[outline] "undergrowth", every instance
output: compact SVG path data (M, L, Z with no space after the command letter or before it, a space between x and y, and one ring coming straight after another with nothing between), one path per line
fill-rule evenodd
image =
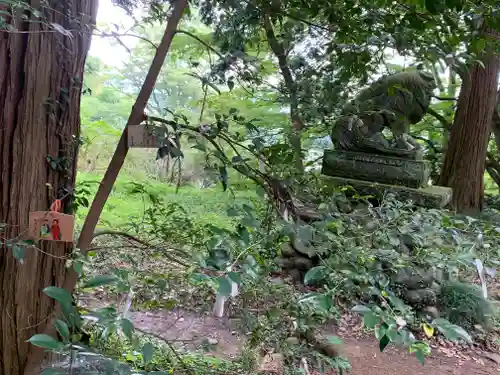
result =
M339 317L343 312L335 300L363 315L364 326L373 331L382 349L391 344L404 345L422 361L430 351L428 343L417 338L422 331L429 336L441 333L450 339L470 342L477 324L486 329L493 325L495 311L479 297L476 290L468 284L458 284L456 280L475 280L475 260L480 258L486 268L496 268L500 243L500 229L493 221L457 216L445 210L432 210L415 207L409 202L399 202L389 195L379 207L373 207L362 197L347 202L341 192L323 194L318 210L323 219L313 223L292 224L275 219L265 200L256 193L219 201L209 209L206 200L200 208L198 201L178 197L173 204L168 187L127 181L117 185L115 192L130 204L130 209L112 214L128 216L105 234L97 235L89 256L74 262L83 266L81 292L88 292L90 288L98 288L102 296L123 301L131 300L135 309L180 309L202 312L211 310L216 294L229 295L232 281L240 285L240 295L231 302L230 315L238 321L238 330L248 338L241 359L213 363L202 355L191 357L181 351L181 356L194 366L205 369L199 373L219 373L209 371L240 371L256 361L248 353L272 351L282 353L288 371L295 371L301 358L307 358L318 367L345 369L349 367L341 357L327 354L309 341L326 323ZM300 242L318 262L305 274L304 284L315 285L314 289L292 287L285 282L269 282L269 273L280 270L274 261L282 245L291 239ZM111 340L99 348L109 355L127 362L138 371L170 371L180 363L171 348L155 349L155 360L142 365L146 346L144 341L134 344L135 335L125 334L129 344ZM439 300L437 316L429 317L422 313L432 300L416 304L408 300L406 280L400 281L401 271L424 278L427 271L441 275L435 300ZM115 312L115 318L101 320L101 333L113 325L115 334L124 331L122 312ZM199 219L207 209L219 216L217 220ZM324 339L338 345L340 341L336 336ZM339 211L339 196L344 209ZM138 216L130 215L136 208Z

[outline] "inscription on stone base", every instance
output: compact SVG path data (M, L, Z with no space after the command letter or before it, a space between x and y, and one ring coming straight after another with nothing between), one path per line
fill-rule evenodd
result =
M399 185L414 188L420 188L428 185L430 169L428 161L404 159L396 157L373 154L355 152L332 150L325 150L322 168L322 174L334 177L338 177L362 180L394 185Z

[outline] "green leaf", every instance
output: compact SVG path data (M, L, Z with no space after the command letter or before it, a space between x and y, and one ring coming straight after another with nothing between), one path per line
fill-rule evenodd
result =
M384 350L390 342L389 336L385 335L380 339L379 344L379 348L382 353Z
M229 113L230 115L234 115L234 114L238 113L238 109L234 108L230 108Z
M228 275L228 277L230 280L238 285L240 285L242 281L240 274L239 274L235 272L229 272Z
M343 340L339 337L334 335L330 335L326 337L329 344L336 345L341 345L343 344Z
M256 265L256 261L254 257L252 255L248 255L246 258L245 263L249 265L248 266L252 267Z
M33 336L26 342L30 342L33 345L39 347L52 350L56 350L60 348L61 347L61 343L53 338L53 337L43 334L38 334Z
M56 320L54 323L54 325L57 331L60 335L65 341L69 341L70 339L70 333L68 325L64 322L60 320Z
M380 321L380 317L379 317L375 314L373 312L369 312L369 313L364 314L363 321L366 328L371 329L375 327Z
M305 275L304 278L304 282L307 286L310 282L317 282L323 279L325 275L325 271L328 269L324 266L319 266L311 268Z
M48 368L44 370L43 370L40 375L64 375L63 372L60 371L56 369L52 368Z
M425 355L423 351L421 350L417 350L415 353L417 360L422 364L420 365L424 365L425 359Z
M100 286L108 285L114 283L118 281L118 277L111 275L102 275L94 278L88 281L84 286L84 288L94 288Z
M77 261L73 263L73 267L74 271L78 274L78 277L81 277L83 273L83 262Z
M364 314L368 313L372 313L372 311L369 307L362 305L356 305L350 310L353 312L359 313L364 315Z
M134 331L134 327L131 321L127 319L121 319L120 324L120 326L122 330L126 337L130 340L132 340L132 335Z
M306 244L312 241L314 237L314 231L312 227L310 226L301 226L300 228L299 226L297 233L298 237L302 242L302 243Z
M149 364L153 358L154 348L154 346L150 343L146 343L142 349L143 361L145 365Z
M14 245L12 247L12 253L16 260L21 261L24 259L25 251L24 246Z
M386 324L381 324L381 325L375 328L375 335L378 340L380 340L384 337L382 336L386 336L387 328Z
M46 287L43 291L46 295L52 298L57 301L62 305L68 308L72 305L73 301L73 297L72 296L67 290L60 288L52 286L48 287Z
M397 328L393 326L392 326L387 330L386 334L392 342L398 343L400 341Z
M231 161L234 165L235 164L239 163L243 161L242 157L238 155L234 156L233 156Z
M201 143L197 143L191 147L194 149L197 149L204 152L207 150L205 145Z
M177 147L171 147L170 150L170 154L172 158L175 158L184 157L184 155L181 149Z
M217 278L218 284L218 288L217 293L221 295L226 297L230 295L232 290L231 283L225 276L221 276Z
M232 217L237 217L242 215L242 212L233 207L229 207L226 212L227 216Z
M462 328L449 322L448 320L441 318L433 320L433 324L437 326L438 330L450 341L455 341L458 339L464 339L468 344L472 343L472 340L469 334Z

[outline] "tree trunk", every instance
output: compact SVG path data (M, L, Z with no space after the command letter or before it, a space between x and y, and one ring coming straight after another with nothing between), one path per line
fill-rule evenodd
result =
M24 1L28 8L37 9L41 14L41 19L36 20L26 9L17 8L13 17L5 16L11 10L6 6L0 4L0 18L15 29L0 33L0 220L3 228L0 234L3 245L23 239L27 228L29 212L47 210L51 202L74 188L80 120L79 115L81 87L85 59L90 45L91 34L97 11L97 0L52 0L44 3L39 0ZM41 292L46 286L62 286L66 272L65 259L72 251L72 244L42 241L37 248L25 247L24 259L20 261L14 257L12 249L4 246L0 251L0 375L24 374L29 355L34 347L25 342L34 334L43 332L54 308L54 302ZM50 166L49 158L65 158L66 162Z
M494 55L489 55L483 59L484 67L478 64L471 67L469 72L464 76L457 105L457 109L450 135L448 149L439 181L440 185L452 187L453 191L452 207L459 212L470 214L475 214L483 208L484 188L484 175L487 146L491 130L491 122L495 106L498 81L498 74L500 67L500 59Z

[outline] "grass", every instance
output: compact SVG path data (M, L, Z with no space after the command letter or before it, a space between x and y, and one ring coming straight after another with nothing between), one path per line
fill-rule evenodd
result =
M212 224L220 226L228 226L232 220L226 215L227 208L236 203L246 202L259 199L257 195L253 190L241 191L235 191L233 195L230 191L223 192L221 187L203 189L190 186L181 187L176 193L176 187L166 183L156 182L145 180L141 181L122 175L117 180L109 198L106 203L98 224L98 228L123 228L132 222L140 222L145 209L149 203L147 199L139 194L131 194L131 182L144 184L147 191L156 194L165 200L178 203L200 224ZM90 188L94 195L102 176L95 174L79 172L77 176L77 185L84 183L90 183ZM88 212L88 208L80 207L76 215L77 226L80 227ZM93 195L87 198L91 201Z

